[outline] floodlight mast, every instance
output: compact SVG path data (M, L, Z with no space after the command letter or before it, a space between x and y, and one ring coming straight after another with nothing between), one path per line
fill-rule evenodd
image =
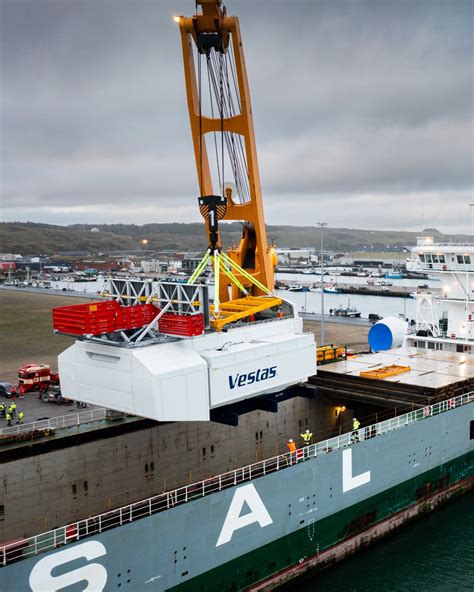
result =
M221 0L196 0L203 10L192 17L174 17L180 28L187 98L199 188L199 200L219 195L226 200L224 220L236 220L244 222L243 234L237 247L228 249L228 256L261 284L274 292L274 268L276 264L276 256L273 246L268 246L266 233L249 88L238 18L227 14ZM201 82L201 59L204 55L207 68L217 67L220 71L214 72L215 94L219 117L202 115L202 89L208 85L208 80ZM222 166L222 175L219 179L219 187L214 187L206 142L206 134L220 134L222 142L222 155L220 163L216 144L217 167ZM237 200L230 189L224 185L224 144L227 149L230 166L239 189L245 185L248 191ZM229 279L222 269L220 275L220 300L224 302L240 298L241 291L235 282L229 294ZM236 273L237 278L250 294L258 296L265 293L242 274ZM204 218L210 247L222 248L220 233L215 241L215 230L211 230L209 218ZM237 106L226 94L233 82ZM233 161L239 154L232 150L240 142L240 162ZM194 52L197 56L198 67L196 72Z

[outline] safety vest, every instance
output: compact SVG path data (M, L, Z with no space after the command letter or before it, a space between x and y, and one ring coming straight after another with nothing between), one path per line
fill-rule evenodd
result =
M360 425L360 422L356 419L354 419L353 422L353 429L355 430L359 429Z
M295 442L289 442L288 441L287 446L290 452L292 452L296 451L296 446Z
M16 403L12 403L10 406L11 409L15 410L17 406L16 407Z
M311 434L313 433L303 433L305 434L300 434L303 439L305 443L309 443L311 440L313 435Z
M1 403L3 404L0 404L0 411L4 411L6 407L5 408L5 404Z
M21 411L18 413L18 417L21 421L24 417L24 415L25 415L23 411Z
M12 419L12 418L10 413L7 413L6 415L6 419L7 421Z

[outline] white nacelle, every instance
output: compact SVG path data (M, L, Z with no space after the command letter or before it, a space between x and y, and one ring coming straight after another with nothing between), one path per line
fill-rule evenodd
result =
M78 341L58 357L62 392L64 397L161 421L205 421L210 419L210 409L279 390L305 380L317 372L314 335L302 333L302 322L299 317L233 328L228 331L140 347L128 348L88 341Z

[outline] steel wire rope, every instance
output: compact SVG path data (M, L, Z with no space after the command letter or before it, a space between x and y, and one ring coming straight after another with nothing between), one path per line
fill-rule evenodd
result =
M247 161L244 149L242 143L242 136L239 134L233 134L237 136L237 144L241 163L241 167L245 174L244 173L242 178L246 180L241 183L245 188L245 192L242 192L241 203L245 203L250 200L249 178ZM241 113L241 105L238 86L235 75L233 57L233 53L230 53L229 59L231 72L234 85L234 91L239 109L239 113ZM232 93L229 86L228 95L229 93L229 100L232 110L235 114L235 110L233 102Z
M234 178L236 181L236 183L240 183L239 174L236 164L236 156L232 146L229 141L229 132L224 132L226 143L228 149L232 167L234 174ZM211 75L216 96L217 98L218 92L216 77L215 72L212 70ZM224 115L229 116L230 110L226 100L225 94L224 96ZM217 70L217 64L214 60L214 70Z
M211 89L210 68L210 56L209 54L206 56L207 60L207 68L208 80L209 92L211 111L211 115L214 120L213 94ZM218 153L217 140L216 132L213 130L213 134L215 149L217 165L218 177L219 184L221 186L219 157ZM223 185L223 180L222 183Z
M199 172L199 184L200 196L203 197L203 161L202 148L203 144L202 131L202 104L201 95L202 91L201 84L201 56L197 47L198 71L198 93L199 115L199 135L200 149Z
M233 79L235 93L240 114L242 111L242 107L240 98L239 87L236 75L236 69L234 61L233 40L231 39L232 48L232 52L230 52L229 63L230 61L232 79ZM248 172L248 167L246 155L244 148L242 144L242 136L239 134L237 134L238 138L238 142L240 149L241 154L244 162L244 169L246 172L246 179L248 191L248 199L250 202L250 180Z
M223 81L223 65L224 57L222 53L220 53L220 89L220 100L221 98L220 107L221 129L221 142L222 164L222 184L221 188L222 192L222 196L224 196L224 183L225 173L224 150L224 104Z
M239 158L239 154L236 149L235 140L236 134L239 138L241 136L232 132L229 132L229 136L236 165L239 171L239 184L237 187L239 200L241 204L245 203L248 193L248 189L247 185L244 181L245 177L244 172L246 168L246 162ZM227 100L229 107L230 116L235 116L235 109L229 81L228 66L228 61L231 59L226 55L225 63L226 67L227 95Z
M230 134L229 132L225 132L224 134L232 168L237 187L241 194L244 193L241 188L246 186L244 182L243 183L244 176L242 172L244 168L237 155L236 151L229 138ZM218 67L217 58L212 59L211 76L212 84L217 102L220 98L219 88L218 88L216 71ZM231 111L231 109L224 98L224 113L227 117Z
M220 102L222 97L223 96L219 93L219 89L217 81L216 71L218 67L217 58L215 58L211 66L211 78L215 96L216 98L216 102ZM232 147L229 142L228 137L228 132L226 132L222 135L225 139L226 145L229 153L229 157L234 175L234 179L236 180L236 184L240 182L238 177L239 173L235 165L235 154L232 153ZM224 97L223 109L224 115L228 115L229 110Z
M231 142L230 137L234 136L229 132L224 133L231 164L239 194L239 198L241 203L248 201L250 197L248 186L244 179L248 180L248 174L243 173L246 168L245 157L241 158L235 148L235 144ZM219 90L216 72L218 67L217 58L211 53L211 62L207 65L210 69L210 76L215 97L217 102L220 102L222 96ZM233 101L224 95L224 115L233 114L234 110ZM225 75L228 77L228 67ZM241 152L243 153L243 149L240 143ZM240 135L238 135L240 140Z
M221 104L221 96L220 96L216 73L218 66L216 62L217 58L215 56L216 52L211 50L210 57L211 55L211 59L208 63L208 74L210 74L210 79L212 83L212 87L214 91L214 95L216 103L219 108L219 116L221 116L222 107ZM219 175L219 184L221 184L221 180L220 173L221 168L218 163ZM221 122L221 129L222 127L222 120Z
M236 181L238 192L239 200L241 204L245 203L245 198L247 194L247 187L244 181L245 177L244 173L245 169L245 162L241 159L239 154L236 149L235 140L235 135L241 136L232 132L228 132L228 140L231 146L231 149L234 161L235 169L238 171ZM229 82L228 65L229 56L226 53L225 67L226 65L227 96L228 110L232 118L236 114Z
M239 164L240 174L240 183L241 187L239 191L239 200L241 204L247 203L250 199L250 189L248 181L249 180L247 162L242 146L242 136L239 134L231 134L231 139L234 150L237 154L237 160ZM234 116L236 112L234 105L234 101L232 97L232 93L229 82L229 74L226 60L227 76L227 91L230 110ZM234 84L234 89L239 106L240 102L238 95L238 90ZM231 68L232 66L232 56L230 56L228 61L231 62ZM237 136L237 143L235 140L235 136Z

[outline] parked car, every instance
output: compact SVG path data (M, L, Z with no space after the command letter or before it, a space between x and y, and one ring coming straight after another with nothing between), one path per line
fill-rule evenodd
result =
M59 405L64 405L62 404L68 405L73 404L71 400L63 398L61 394L60 385L53 385L47 392L43 392L41 395L42 400L45 402L55 403Z
M16 387L12 384L7 382L4 382L0 383L0 395L9 398L16 396L17 392L17 391Z
M384 318L380 315L376 313L369 313L368 318L371 323L374 324L379 321L383 319Z

